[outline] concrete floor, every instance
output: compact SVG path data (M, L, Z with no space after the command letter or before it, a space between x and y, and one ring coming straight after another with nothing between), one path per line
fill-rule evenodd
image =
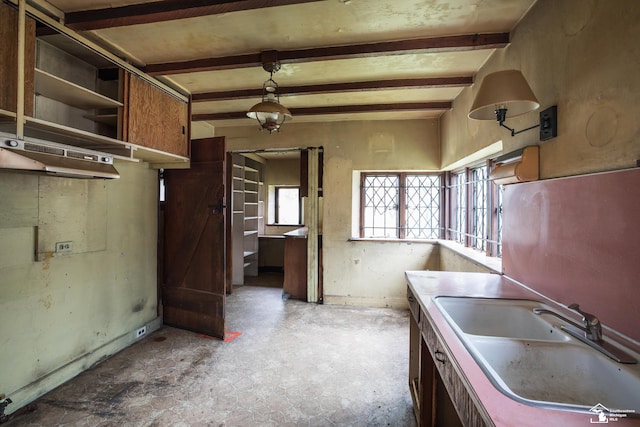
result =
M242 286L227 298L227 329L242 334L229 342L206 338L190 332L168 327L159 330L39 399L36 410L13 419L6 426L47 426L58 425L83 426L415 426L415 421L407 383L408 355L408 312L400 310L363 308L309 304L294 300L282 301L281 289L272 287Z

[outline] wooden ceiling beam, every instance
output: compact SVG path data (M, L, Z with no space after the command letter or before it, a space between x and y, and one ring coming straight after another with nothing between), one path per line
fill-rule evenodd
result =
M452 108L452 101L435 101L437 102L415 103L366 104L364 105L347 105L314 107L288 108L294 117L299 116L317 115L340 114L375 112L419 111L428 110L448 110ZM246 111L238 111L236 112L193 114L192 121L199 121L239 119L247 119Z
M124 26L167 21L219 14L280 6L314 2L319 0L164 0L155 2L135 4L110 8L77 11L65 13L65 25L77 31L94 30Z
M276 54L281 64L292 64L325 60L346 59L402 54L456 51L502 48L509 44L509 33L486 33L416 39L327 47L280 51ZM155 76L198 72L262 66L262 58L260 53L253 54L201 59L170 63L150 64L142 68L146 73Z
M468 86L473 83L473 76L462 76L460 77L447 77L403 79L339 83L329 84L307 85L288 87L280 86L278 90L279 95L284 97L288 96L318 94L354 92L359 91L370 91L394 89L447 87L459 87ZM226 100L242 99L258 97L262 97L262 88L200 93L191 94L193 102L204 102Z

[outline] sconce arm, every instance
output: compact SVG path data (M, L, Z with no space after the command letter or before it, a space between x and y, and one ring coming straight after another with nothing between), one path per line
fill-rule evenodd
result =
M511 132L512 137L516 135L524 132L530 130L540 127L539 123L530 127L518 131L505 125L504 122L506 120L506 116L507 108L500 108L495 110L496 118L500 126L507 129Z

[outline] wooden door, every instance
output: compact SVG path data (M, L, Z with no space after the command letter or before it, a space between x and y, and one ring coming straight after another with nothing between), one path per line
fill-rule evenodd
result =
M225 322L225 211L224 207L225 191L225 143L223 137L191 141L191 169L165 170L166 200L165 204L164 281L162 288L163 319L165 324L224 339Z

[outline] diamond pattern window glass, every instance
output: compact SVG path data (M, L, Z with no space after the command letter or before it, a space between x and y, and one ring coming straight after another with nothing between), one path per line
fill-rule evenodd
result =
M440 175L407 175L405 179L406 205L406 238L413 239L436 239L440 237L440 202L441 196Z
M502 246L501 242L502 238L503 214L502 210L503 206L503 197L504 187L500 185L497 192L496 210L497 234L496 244L497 250L495 256L502 257Z
M441 233L441 205L442 192L440 175L423 173L419 174L395 173L362 173L361 178L361 205L360 238L434 239L439 238Z
M487 235L489 215L488 214L488 171L487 167L479 167L471 170L470 176L469 187L471 208L470 228L469 232L470 240L470 246L476 249L483 251L487 250L487 245L488 233Z
M451 213L449 232L449 238L460 243L464 244L466 237L466 222L467 212L466 193L466 177L465 170L461 172L452 174L451 179L451 183L448 189L450 193L449 199L451 204L450 209Z
M362 185L362 195L363 201L362 206L363 216L361 237L372 238L399 238L399 206L400 202L399 197L400 186L399 175L364 175Z
M502 222L502 188L494 184L489 178L490 166L491 162L486 162L486 165L469 168L456 172L452 172L447 178L446 193L448 222L447 239L457 241L463 245L480 251L489 256L501 256Z

